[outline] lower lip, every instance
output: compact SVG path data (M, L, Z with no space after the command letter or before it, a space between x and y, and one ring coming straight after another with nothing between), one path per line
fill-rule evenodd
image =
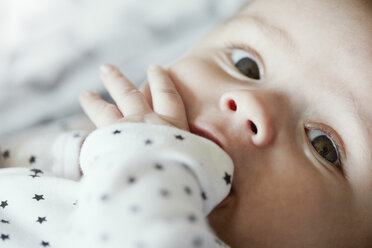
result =
M190 131L193 133L210 140L216 144L221 148L223 149L223 147L221 143L212 135L206 131L203 130L198 128L199 127L191 126L190 127Z

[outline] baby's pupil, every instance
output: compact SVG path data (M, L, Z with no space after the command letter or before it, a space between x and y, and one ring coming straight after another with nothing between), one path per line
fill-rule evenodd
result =
M260 79L260 73L259 68L256 62L253 60L247 57L243 57L245 58L240 59L236 64L237 69L242 73L248 77L256 80Z
M325 135L322 135L317 137L311 142L316 151L323 157L330 162L333 163L337 162L338 158L338 155L335 147L334 146L332 141Z

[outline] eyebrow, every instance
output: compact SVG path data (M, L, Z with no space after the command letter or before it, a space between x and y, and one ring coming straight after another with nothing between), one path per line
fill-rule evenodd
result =
M358 149L362 155L362 159L371 161L371 154L369 149L371 148L371 141L367 138L371 136L371 127L368 123L368 120L365 118L359 105L357 99L350 89L345 90L348 92L343 92L339 89L336 94L339 99L339 101L344 103L346 107L345 116L349 117L348 120L351 119L358 128L354 132L358 133L359 139L362 140L361 144L366 144L366 146L358 147ZM328 89L328 92L332 93L332 89ZM369 166L369 169L372 170L372 166ZM352 150L351 148L347 150Z
M295 48L295 43L293 37L285 30L281 28L270 23L262 17L255 15L238 15L230 21L233 23L238 24L242 24L247 27L256 28L259 32L261 34L266 38L264 39L273 43L278 44L287 49L292 50Z

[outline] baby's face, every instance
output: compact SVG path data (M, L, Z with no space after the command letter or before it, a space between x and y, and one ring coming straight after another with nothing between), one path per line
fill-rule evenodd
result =
M372 7L366 1L344 0L317 0L307 1L285 0L278 2L266 0L255 0L236 16L207 37L183 58L169 65L168 69L184 101L191 131L204 136L202 129L211 132L234 161L235 169L232 194L210 214L209 220L216 233L226 242L234 247L370 247L372 228L372 132L371 128L372 114ZM148 95L148 87L143 90Z

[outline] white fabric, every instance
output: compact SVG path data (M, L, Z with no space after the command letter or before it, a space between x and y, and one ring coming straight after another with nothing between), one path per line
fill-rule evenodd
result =
M185 247L226 247L212 232L205 217L229 193L233 172L232 160L224 151L211 141L176 128L138 123L121 123L95 131L84 141L80 156L81 167L84 175L80 181L75 181L78 164L74 162L79 151L79 145L85 137L85 133L70 133L58 138L53 151L71 151L67 153L63 152L58 155L67 158L51 159L55 163L62 160L62 169L49 172L32 168L6 168L0 170L0 239L1 247L129 247L137 248L154 247L164 248ZM3 157L3 163L16 154L16 150L8 150L8 156ZM62 148L62 143L71 145L67 148ZM61 171L57 176L51 173ZM77 150L71 152L72 146ZM41 159L36 158L39 163Z
M51 173L57 177L70 178L68 179L76 180L80 179L81 174L78 166L79 162L80 148L84 140L88 134L88 131L72 131L72 130L63 132L55 130L34 130L29 133L22 133L12 139L0 144L1 157L0 168L21 167L31 166Z

